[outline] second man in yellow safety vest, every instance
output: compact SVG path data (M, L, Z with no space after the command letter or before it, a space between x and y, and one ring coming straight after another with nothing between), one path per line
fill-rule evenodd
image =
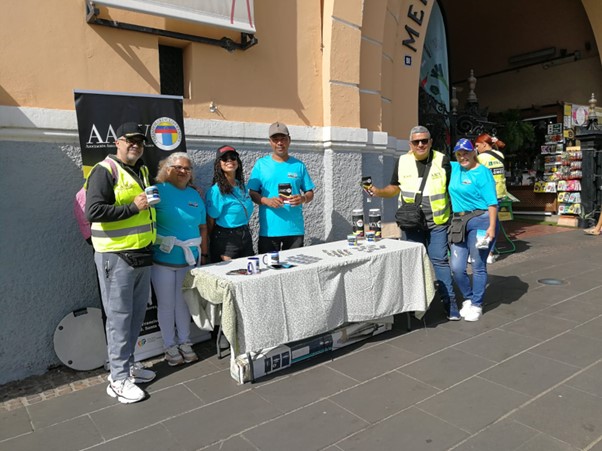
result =
M393 197L399 195L400 203L411 204L415 202L421 186L423 185L420 207L426 220L425 228L420 229L404 230L405 238L409 241L422 243L426 247L428 255L433 265L437 280L440 297L447 309L448 319L453 320L461 320L458 310L452 283L452 278L448 258L448 240L447 233L450 216L450 201L447 191L451 170L450 160L448 156L432 149L432 140L429 130L422 126L416 126L410 130L410 152L399 157L392 174L390 184L383 188L372 187L369 191L375 196L384 197ZM422 183L426 175L426 182Z

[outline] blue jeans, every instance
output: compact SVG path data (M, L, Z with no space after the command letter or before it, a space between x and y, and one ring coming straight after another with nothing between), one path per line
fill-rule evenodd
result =
M444 224L425 231L419 230L405 231L406 240L412 242L420 243L424 245L428 255L433 265L437 281L438 289L441 299L445 303L452 301L455 305L455 295L452 284L452 277L448 257L448 238L447 234L448 226Z
M472 304L481 308L486 287L488 277L486 263L489 249L476 249L477 234L477 230L486 230L489 226L489 213L487 212L469 220L466 227L465 242L451 244L451 268L454 280L466 300L471 300ZM467 262L469 253L472 259L472 285L469 277L467 273Z

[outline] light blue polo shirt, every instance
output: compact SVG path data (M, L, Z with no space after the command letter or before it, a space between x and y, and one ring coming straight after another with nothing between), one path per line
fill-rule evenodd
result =
M263 157L256 162L251 173L248 185L249 190L260 192L263 197L278 197L278 184L285 183L291 183L293 195L300 194L315 189L314 184L310 177L304 164L300 160L289 156L288 160L284 162L274 161L271 154ZM299 205L294 207L286 203L283 207L274 209L263 205L259 205L260 236L272 237L304 235L303 206Z
M452 209L454 213L477 210L487 210L489 206L493 206L498 204L495 185L495 181L490 170L481 164L472 170L466 170L457 162L451 162L452 169L449 186L449 192L452 204Z
M155 207L157 218L157 234L165 237L173 236L182 241L200 237L199 225L206 224L206 212L204 203L199 193L192 186L182 190L167 182L157 184L161 200ZM173 266L188 266L182 248L175 245L169 254L160 250L158 244L153 246L154 253L153 260L158 263ZM198 260L198 250L193 248L194 257Z
M225 228L232 228L247 225L253 212L254 204L247 191L243 191L237 186L233 188L233 192L229 194L222 194L219 189L219 185L215 184L207 191L206 200L207 213L211 218L215 219L216 224Z

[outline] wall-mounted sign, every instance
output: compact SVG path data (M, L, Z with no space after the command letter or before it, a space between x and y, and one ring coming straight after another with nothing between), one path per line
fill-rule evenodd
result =
M425 17L425 9L422 7L427 5L427 0L418 0L410 3L408 7L407 16L410 20L404 27L407 37L406 39L402 40L402 45L417 53L416 43L416 39L420 37Z
M202 24L218 26L252 34L256 33L254 18L254 0L164 0L94 0L93 3L137 12L189 21Z
M556 123L552 124L548 124L547 129L547 134L549 135L553 135L562 134L563 130L563 124L561 123Z

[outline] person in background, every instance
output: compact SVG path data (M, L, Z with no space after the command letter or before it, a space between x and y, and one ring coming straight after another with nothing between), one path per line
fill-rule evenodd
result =
M394 168L389 186L382 188L371 187L369 193L379 197L389 197L400 196L400 202L413 203L428 165L430 165L420 207L425 214L428 230L404 230L406 240L423 244L434 267L440 298L446 307L448 320L459 321L460 317L453 288L451 272L448 257L448 243L447 234L450 215L450 200L447 192L451 170L449 157L432 149L432 140L429 130L422 126L416 126L411 129L409 138L410 150L407 154L400 156Z
M198 357L191 346L190 335L191 315L182 293L182 282L187 272L200 263L207 263L208 249L205 205L199 193L191 186L192 174L192 162L185 152L175 152L160 162L156 179L161 201L156 205L157 217L157 243L153 246L154 251L152 273L152 281L157 300L158 319L165 349L165 359L170 366L174 366L197 361Z
M589 235L598 236L601 234L602 226L602 213L601 213L598 219L596 226L584 230L584 233Z
M477 152L477 158L479 163L490 169L494 178L496 185L496 194L499 202L508 196L506 185L505 166L505 158L501 150L505 148L505 143L496 138L485 133L480 135L476 138L474 146ZM493 252L496 240L494 239L491 244L490 251L487 260L488 265L494 263L495 259ZM499 230L499 222L497 227Z
M497 199L492 172L478 163L476 153L471 142L463 138L453 147L457 162L451 162L452 170L449 191L452 204L453 216L450 232L451 252L451 267L454 280L465 298L459 313L467 321L478 321L482 314L483 299L487 282L487 263L488 247L481 249L477 248L478 240L486 238L491 242L495 237L497 210ZM469 254L472 259L472 284L467 272L467 262Z
M304 237L305 231L302 205L311 202L314 196L314 185L304 163L297 159L290 156L288 151L291 141L289 131L286 125L277 121L269 127L269 137L272 153L259 159L253 167L248 184L250 195L254 202L259 205L259 220L260 224L258 250L259 254L294 248L302 247L304 243ZM278 184L291 184L292 192L285 203L280 196Z
M254 255L252 237L249 227L249 221L253 212L254 204L248 193L244 180L243 167L239 154L233 147L225 145L217 149L214 167L213 184L207 193L206 199L208 228L210 236L211 263Z
M113 178L111 166L108 162L101 162L94 166L86 183L86 216L91 225L91 237L95 252L94 258L97 269L103 306L107 316L106 325L107 346L110 372L106 394L125 404L134 403L145 399L146 393L135 384L151 382L155 377L155 372L134 363L134 353L136 344L145 316L151 288L150 282L152 259L152 245L156 236L154 209L149 206L144 189L149 186L148 170L141 158L144 152L145 132L136 122L126 122L116 129L116 155L110 155L116 164L118 175Z

